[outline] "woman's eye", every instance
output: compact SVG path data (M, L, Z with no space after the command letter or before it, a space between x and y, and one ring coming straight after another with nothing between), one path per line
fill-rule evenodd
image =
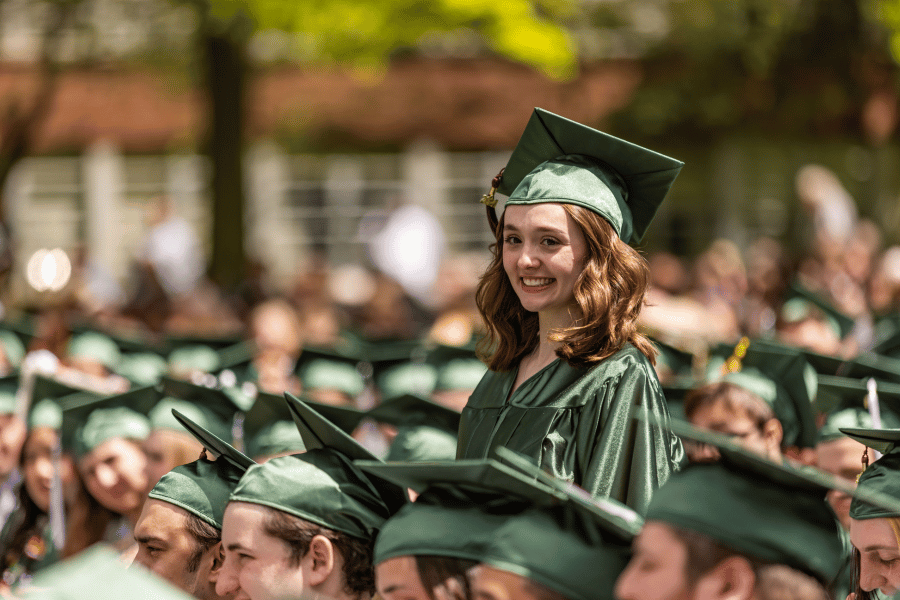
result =
M550 246L558 245L559 243L558 241L552 238L546 238L541 242L545 245Z
M506 244L510 244L517 243L520 241L519 240L518 236L511 235L504 237L504 243Z

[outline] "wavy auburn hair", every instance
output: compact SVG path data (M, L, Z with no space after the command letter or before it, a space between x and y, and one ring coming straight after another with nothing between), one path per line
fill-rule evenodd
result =
M574 289L574 298L582 316L570 327L553 330L550 334L551 341L562 342L556 354L574 367L587 367L606 359L630 342L654 364L657 351L646 336L638 332L637 321L649 282L649 268L647 262L637 251L621 240L607 221L598 214L576 205L562 204L566 212L576 223L584 234L587 250L582 273L577 278ZM480 280L476 295L476 303L488 331L478 346L479 355L492 371L509 371L538 345L539 330L538 315L523 308L503 267L503 214L495 230L496 242L490 246L494 257Z

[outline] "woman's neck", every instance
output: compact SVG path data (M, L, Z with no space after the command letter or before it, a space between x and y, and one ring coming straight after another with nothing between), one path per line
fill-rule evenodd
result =
M573 307L563 311L558 311L543 313L539 313L539 343L535 353L542 356L551 355L555 356L555 352L562 342L551 340L551 335L554 331L557 331L571 327L576 324L579 317L576 314L578 309Z

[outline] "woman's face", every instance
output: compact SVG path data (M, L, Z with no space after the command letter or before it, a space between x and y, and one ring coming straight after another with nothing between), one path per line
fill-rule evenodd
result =
M135 442L117 437L103 442L81 459L79 465L88 492L104 507L122 515L140 512L147 491L146 456Z
M900 544L887 518L878 518L862 520L850 519L850 535L852 544L860 553L860 587L865 591L872 591L878 589L887 596L893 596L900 588Z
M31 432L26 441L23 451L23 478L26 491L34 503L45 513L49 510L51 484L54 470L52 458L53 451L58 435L54 429L47 427L38 427ZM71 500L72 488L76 481L74 466L70 457L62 455L59 464L60 478L66 498Z
M525 311L568 317L574 304L574 285L583 269L588 250L583 232L561 204L550 203L531 205L513 205L505 209L502 243L503 267Z

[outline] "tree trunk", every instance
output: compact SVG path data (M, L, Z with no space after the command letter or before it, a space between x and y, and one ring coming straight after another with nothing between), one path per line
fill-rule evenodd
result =
M242 163L245 65L242 45L226 35L208 32L204 38L205 52L205 76L210 108L206 153L210 160L211 168L212 234L211 278L226 292L231 291L243 278L245 266L244 237L244 180Z

